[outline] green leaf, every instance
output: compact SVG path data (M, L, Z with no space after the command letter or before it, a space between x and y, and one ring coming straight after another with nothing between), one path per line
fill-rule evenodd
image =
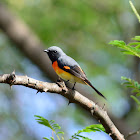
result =
M122 76L121 75L121 80L126 80L126 77Z
M49 123L52 124L56 121L53 120L50 120Z
M45 137L43 137L43 139L47 140L51 140Z
M131 83L129 82L125 82L122 84L127 85L131 85Z
M139 90L137 89L133 89L132 92L135 93L139 92Z
M131 96L132 99L136 102L138 106L138 110L140 110L140 102L138 98L136 98L140 96L140 84L136 81L133 80L129 78L123 77L121 77L121 79L127 81L127 82L122 83L127 86L126 87L132 88L132 92L135 93L136 93L136 97L132 95Z
M127 45L132 46L135 45L133 46L139 45L139 42L132 42Z
M64 134L64 132L62 131L60 131L56 133L57 135L60 134Z
M136 96L139 97L140 95L140 93L137 93Z
M105 131L105 127L104 129L103 125L99 124L97 124L89 126L92 128L96 128L94 127L98 128L98 129L103 131L104 133Z
M134 55L134 53L133 52L123 51L124 54L130 55Z
M105 133L105 131L104 127L100 124L95 124L88 126L84 129L80 130L71 137L77 139L79 138L77 137L80 137L86 140L92 140L87 137L85 137L79 134L85 132L87 133L99 131L104 131ZM71 140L72 140L72 139L71 138Z
M135 86L131 85L126 85L126 87L133 88Z
M80 135L76 135L81 138L83 139L81 140L93 140L91 139L90 139L87 137Z
M135 42L129 43L127 46L126 43L124 41L114 40L115 41L110 41L109 44L112 44L110 45L115 46L123 50L122 52L125 54L129 55L133 55L139 57L140 59L140 48L139 50L140 46L140 42ZM132 38L135 39L137 41L139 41L140 37L140 36L136 36L138 37Z
M54 129L50 124L48 120L40 116L36 115L33 115L39 119L36 119L38 123L39 123L48 127L54 131Z
M134 36L136 37L132 38L132 40L139 41L140 41L140 36Z
M140 49L140 45L137 45L136 48L139 49Z
M76 135L71 137L73 138L69 140L77 139L80 140L82 139L78 139L81 138L83 139L81 140L92 140L87 137L77 134L74 134Z
M55 138L51 137L50 136L51 140L55 140L53 139Z
M133 80L129 78L123 77L121 77L121 80L124 80L128 82L123 82L123 85L126 85L126 87L129 87L133 89L132 92L137 93L137 94L140 93L140 84L136 81Z
M116 46L121 47L124 45L126 45L124 41L114 40L115 41L110 41L109 44L112 45Z
M130 97L139 105L140 105L140 102L135 96L131 95Z
M61 131L57 132L55 131L61 129L61 127L57 124L53 123L56 121L52 120L49 121L43 117L36 115L33 116L37 117L37 119L36 119L38 123L39 123L48 127L54 132L58 139L59 140L61 139L59 138L58 134L62 134L61 135L65 133ZM54 140L54 138L52 137L49 138L52 140ZM49 140L49 139L45 137L42 139L46 139ZM62 139L64 139L63 136Z
M57 124L52 124L52 127L55 129L53 130L61 129L61 127Z

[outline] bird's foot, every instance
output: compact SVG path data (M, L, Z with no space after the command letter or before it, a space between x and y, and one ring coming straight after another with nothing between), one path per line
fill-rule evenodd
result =
M75 90L74 86L72 89L73 90Z
M67 88L64 81L60 79L58 79L56 83L59 87L61 87L64 92L67 92L68 89Z
M75 82L73 87L72 90L75 90L75 86L76 82Z
M63 81L59 76L56 83L59 82L63 82Z

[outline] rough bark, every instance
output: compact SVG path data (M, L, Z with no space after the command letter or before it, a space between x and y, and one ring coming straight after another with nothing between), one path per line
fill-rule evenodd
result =
M63 88L58 86L59 85L55 83L51 83L39 81L29 77L25 76L21 76L15 75L14 71L12 74L5 74L0 76L0 83L6 83L10 85L10 86L15 85L22 85L31 88L38 90L36 91L44 92L48 93L46 92L56 93L61 95L67 98L70 102L78 104L82 107L84 108L92 114L104 127L107 133L111 136L113 140L124 140L124 137L115 126L109 117L106 111L105 111L100 107L92 101L81 94L78 91L69 89L64 86L66 85L63 85Z

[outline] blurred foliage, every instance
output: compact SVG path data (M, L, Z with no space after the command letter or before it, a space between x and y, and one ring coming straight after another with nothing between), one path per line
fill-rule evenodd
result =
M136 37L132 39L138 41L136 42L129 43L127 46L126 43L124 41L120 41L116 40L110 42L109 44L116 46L124 50L123 53L126 54L136 56L140 58L140 41L139 43L140 39L140 36L136 36Z
M36 118L37 116L37 122L50 128L55 134L58 140L64 140L63 136L61 136L61 139L60 137L58 134L64 134L64 132L62 131L57 131L61 129L62 128L58 125L60 124L56 124L54 123L55 121L53 120L49 121L43 117L41 116L35 115ZM84 129L80 130L76 133L73 135L72 135L70 140L76 139L81 140L78 138L82 138L84 140L92 140L87 137L81 135L81 133L86 132L84 133L89 133L98 131L102 131L106 132L105 131L104 127L100 124L95 124L88 126ZM49 139L54 140L54 137L52 132L52 137L50 137L50 139L45 137L42 139L51 140Z
M121 77L121 79L127 81L127 82L122 83L127 86L125 87L132 88L132 92L135 93L136 93L136 97L132 95L131 96L132 100L133 98L136 103L137 103L139 112L140 110L140 102L138 98L140 95L140 84L136 81L129 78L123 77Z
M48 127L54 132L58 140L62 139L63 140L64 140L63 136L61 136L61 139L59 135L60 133L61 135L65 133L62 131L57 131L61 129L62 128L58 125L60 124L55 124L54 122L56 121L52 120L48 121L48 120L41 116L36 115L34 116L38 118L36 119L38 123L39 123ZM54 137L51 137L51 140L54 140ZM46 139L49 140L49 139L45 137L42 139Z
M126 87L132 88L133 89L132 92L136 93L137 98L139 95L140 97L140 84L136 81L129 78L123 77L121 77L122 80L126 80L127 82L122 83L127 86Z
M139 64L135 65L135 58L121 54L117 48L109 47L108 43L111 40L122 40L125 42L117 42L123 46L131 46L135 49L139 40L135 37L135 44L127 44L130 42L130 38L137 35L137 31L139 31L139 26L136 18L129 4L128 0L116 0L112 1L106 0L102 1L96 0L72 0L68 1L64 0L1 0L5 5L26 23L47 47L54 45L60 46L65 52L76 60L81 66L83 68L89 79L109 100L109 108L113 115L121 119L134 128L138 127L140 124L138 120L140 114L136 112L131 105L132 103L127 99L128 94L125 94L124 91L120 85L121 81L119 77L123 75L134 79L139 76L134 74L137 69ZM20 96L21 100L17 99L17 89L9 90L8 86L0 85L1 90L0 99L2 100L0 106L0 116L2 116L0 122L0 128L13 128L10 134L10 130L7 134L3 133L4 138L0 138L5 140L10 138L12 140L21 139L38 139L36 134L30 134L34 130L28 129L28 126L22 127L25 122L20 119L22 115L18 111L24 110L27 115L27 110L29 109L19 106L24 95ZM17 73L24 74L28 74L28 76L32 76L35 68L28 62L26 57L16 48L14 44L9 41L0 31L0 70L1 74L6 73L10 73L15 69ZM72 125L72 123L65 122L64 118L68 118L69 116L74 119L74 124L81 126L87 126L94 123L85 115L86 113L72 105L67 109L67 105L63 105L60 98L55 95L53 104L58 109L54 112L52 111L48 113L48 108L52 108L52 106L47 106L45 111L52 119L57 120L57 119L62 120L62 124L67 124ZM62 129L66 131L66 135L69 135L70 131L68 125L63 125ZM14 129L12 123L7 122L7 126L3 124L8 120L14 120L14 125L19 127ZM140 5L139 0L135 0L134 4L139 12ZM39 72L34 71L34 75L37 76ZM90 88L84 87L88 89L90 92ZM27 121L29 116L26 116ZM32 104L33 100L29 102ZM12 96L14 92L16 94ZM125 119L124 116L128 116ZM34 111L29 113L33 113Z
M104 131L105 133L105 131L104 127L100 124L95 124L88 126L84 129L80 130L76 133L74 134L70 140L76 139L81 140L78 138L83 138L83 140L92 140L87 137L82 136L81 133L85 132L88 133L99 131Z

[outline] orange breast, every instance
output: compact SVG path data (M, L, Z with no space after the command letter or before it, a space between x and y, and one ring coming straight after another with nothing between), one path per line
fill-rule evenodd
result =
M83 81L84 80L79 79L81 78L76 77L73 75L65 71L60 68L59 67L57 61L53 62L52 66L59 77L62 78L62 79L67 81L68 80L73 83L76 82L82 83L85 84ZM71 69L67 66L64 66L68 69Z
M57 74L59 75L59 74L64 72L64 70L60 69L56 60L55 62L53 62L52 66Z

